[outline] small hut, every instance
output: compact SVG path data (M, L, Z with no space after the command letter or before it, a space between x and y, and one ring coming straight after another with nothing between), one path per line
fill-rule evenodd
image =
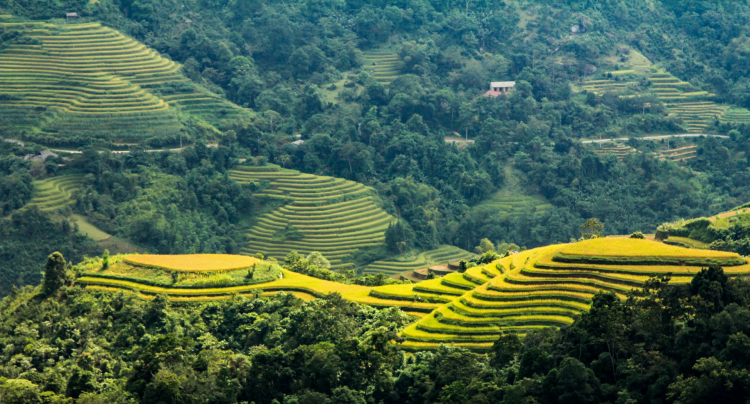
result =
M66 13L66 19L69 21L73 20L77 20L79 17L77 13L76 12L72 12L70 13Z
M496 97L502 94L508 94L506 93L516 85L515 81L510 81L506 82L490 82L490 90L485 93L485 96L491 96Z

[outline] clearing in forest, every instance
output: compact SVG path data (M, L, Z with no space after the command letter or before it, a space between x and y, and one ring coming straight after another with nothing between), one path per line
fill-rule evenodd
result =
M496 192L491 198L475 207L474 210L484 212L491 215L496 215L502 218L515 218L524 215L529 215L533 216L542 215L548 211L552 206L540 195L529 195L521 185L520 179L523 174L509 166L504 167L505 181L503 188Z
M401 69L401 62L395 52L386 50L370 50L365 52L364 53L365 62L363 69L370 72L378 82L386 86L396 79L400 75Z

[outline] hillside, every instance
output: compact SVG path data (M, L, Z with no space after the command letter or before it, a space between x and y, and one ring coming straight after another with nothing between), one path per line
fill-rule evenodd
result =
M612 63L621 69L599 73L595 77L581 83L579 90L586 90L598 95L609 93L617 94L621 97L630 98L637 96L651 95L665 106L669 115L680 119L688 132L702 133L710 130L715 121L730 123L743 123L750 112L744 108L732 107L714 102L715 94L697 89L687 82L675 77L658 64L654 64L638 51L622 45L617 52L622 55L620 59L608 60L604 63Z
M432 266L443 265L473 258L476 255L454 246L443 245L435 249L416 253L410 253L384 260L375 261L364 269L364 273L372 273L370 274L383 273L389 275L405 275L418 269L425 269Z
M0 48L0 103L5 112L0 120L0 127L10 135L24 133L23 138L47 145L76 145L89 143L95 138L120 143L140 142L155 137L171 141L184 130L183 119L192 115L220 128L247 112L191 83L180 71L180 65L163 57L157 52L115 30L96 23L58 24L43 22L24 23L0 23L0 28L15 38Z
M673 284L689 283L701 268L711 264L721 264L729 276L745 276L750 274L750 263L734 253L687 249L645 240L631 239L594 239L573 244L544 247L517 254L485 266L482 273L495 273L491 280L465 293L404 330L405 347L423 349L450 342L470 347L488 349L501 333L523 334L546 327L563 327L572 324L576 316L589 309L592 297L600 290L612 291L623 300L632 289L642 287L649 277L671 275Z
M331 177L306 174L269 165L261 167L237 167L230 172L230 178L240 183L256 182L260 184L267 183L267 188L257 194L277 201L283 205L259 217L254 224L247 229L249 244L243 247L242 252L248 254L262 253L267 256L282 259L291 251L307 254L314 251L321 252L331 263L332 269L340 269L351 266L351 256L359 249L382 246L385 239L385 229L396 220L378 206L376 194L373 189L351 181Z
M370 287L337 283L314 278L284 269L275 270L281 279L260 278L249 281L244 278L251 263L241 267L216 268L202 275L196 269L184 268L168 269L138 264L134 259L152 260L151 256L125 256L111 260L108 268L102 269L101 260L93 259L82 264L77 281L91 290L108 291L133 290L146 299L163 292L173 301L193 302L227 299L236 294L251 296L259 290L268 295L282 290L309 300L335 291L351 301L379 307L398 307L422 319L403 330L403 348L418 349L436 348L442 343L451 343L477 349L488 349L499 335L506 333L524 334L549 327L563 327L572 324L575 317L587 310L594 295L601 290L613 292L623 300L631 290L642 287L650 277L671 275L673 284L689 283L700 269L712 264L721 265L728 276L745 276L750 274L750 262L734 253L688 249L647 240L602 238L570 244L556 245L534 249L510 256L486 265L470 268L464 273L457 273L415 284L393 285ZM200 262L200 256L173 256L173 261ZM227 260L239 260L241 256L226 256ZM267 268L276 268L270 263L262 263Z

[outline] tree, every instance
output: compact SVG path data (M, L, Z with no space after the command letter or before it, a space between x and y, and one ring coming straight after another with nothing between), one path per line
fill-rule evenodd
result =
M63 255L59 252L54 252L48 256L45 271L43 283L43 292L47 295L51 295L64 285L66 276L66 268L65 270L66 263Z
M494 244L488 239L486 238L482 238L479 245L475 247L475 251L479 254L483 254L490 251L496 251Z
M399 220L398 222L389 226L385 233L385 242L389 251L393 253L402 254L412 245L412 241L414 236L412 231L403 223Z
M603 235L604 224L600 222L597 218L589 218L585 223L580 226L581 232L581 237L584 239L589 239L599 237Z

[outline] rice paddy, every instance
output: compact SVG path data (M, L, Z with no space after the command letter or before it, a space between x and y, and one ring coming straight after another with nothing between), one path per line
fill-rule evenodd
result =
M505 182L505 186L494 194L491 198L485 201L473 208L474 211L482 212L489 215L498 216L504 219L511 219L526 216L542 216L553 206L542 196L528 193L528 189L522 186L520 179L524 175L519 171L514 169L509 165L504 168Z
M197 272L210 271L225 271L249 268L261 262L258 258L239 255L215 254L175 255L161 255L145 254L143 255L127 255L122 258L124 262L134 266L139 266L177 271Z
M74 203L73 192L80 188L83 180L83 175L72 174L49 178L44 180L33 181L34 189L34 193L31 201L25 206L36 206L43 211L53 211L62 209Z
M258 253L281 260L291 251L307 254L313 251L321 252L330 262L333 270L352 267L351 256L359 249L384 245L386 228L396 220L379 207L375 190L355 182L337 178L306 174L269 165L261 167L238 167L230 172L230 178L240 183L267 183L268 187L258 195L279 201L283 205L259 217L254 224L247 229L248 244L241 249L243 254L254 255Z
M384 50L372 50L364 52L365 63L363 68L371 73L378 82L386 86L396 79L400 75L401 67L401 62L395 52Z
M382 261L377 261L369 265L364 269L364 273L382 273L390 275L396 275L423 268L451 263L462 260L467 260L472 258L476 255L451 245L442 245L435 249L418 253L412 253Z
M241 109L193 85L180 73L178 64L161 56L154 50L114 30L95 23L82 23L58 25L46 23L8 24L0 23L2 27L17 30L26 40L9 44L0 54L0 104L4 112L0 127L9 130L30 130L34 139L62 145L69 137L82 136L109 139L124 142L137 142L149 137L176 135L182 130L179 111L200 116L213 123L240 113Z
M494 277L442 306L402 332L404 349L423 349L436 348L442 343L451 343L477 350L487 350L501 333L516 333L522 336L532 330L547 327L563 327L572 323L577 315L587 310L595 293L601 290L614 292L622 299L632 289L640 287L651 276L672 274L672 283L688 283L701 267L686 265L682 262L671 265L649 265L666 257L708 263L723 259L728 260L724 267L728 275L743 276L750 274L750 265L732 261L736 254L682 248L651 241L630 239L596 239L573 244L555 245L531 250L504 258L486 267L492 268L498 266L509 269L504 273L495 272ZM559 260L560 253L580 256L580 262L563 262ZM625 257L621 262L600 262L599 257Z
M145 298L164 292L172 301L195 302L226 299L236 296L255 296L281 292L292 293L308 299L335 292L352 301L379 307L399 307L420 319L401 332L404 349L434 349L442 343L451 343L477 350L486 350L503 333L516 333L522 336L533 330L549 327L563 327L572 323L576 316L589 309L593 295L600 291L611 291L623 300L631 290L639 288L652 276L672 275L671 283L687 283L706 264L723 260L725 272L731 276L750 276L750 264L732 260L739 257L735 254L715 251L682 248L646 240L615 238L603 238L568 244L553 245L526 251L503 258L487 265L470 268L464 273L457 273L419 283L369 287L330 282L282 269L267 261L257 262L257 267L278 268L278 272L270 270L258 279L245 277L246 269L203 271L192 266L196 256L174 256L168 259L177 266L167 270L149 266L132 265L128 262L139 255L116 257L109 268L103 270L100 259L91 259L79 266L77 283L85 284L88 289L113 292L130 290ZM574 263L560 257L578 256ZM247 257L227 256L226 260L241 259ZM611 259L602 262L601 256ZM675 257L681 262L670 262ZM611 258L626 258L618 261Z
M690 83L680 80L663 69L653 65L641 53L629 48L626 58L626 64L628 68L608 72L602 77L585 81L580 86L580 90L585 90L600 95L607 93L614 93L624 97L633 97L647 92L652 94L667 107L670 115L679 118L683 123L688 132L699 133L706 131L717 121L739 123L750 123L750 111L743 108L735 108L717 104L711 100L713 94L693 88ZM618 65L618 58L609 57L604 59L610 63Z

